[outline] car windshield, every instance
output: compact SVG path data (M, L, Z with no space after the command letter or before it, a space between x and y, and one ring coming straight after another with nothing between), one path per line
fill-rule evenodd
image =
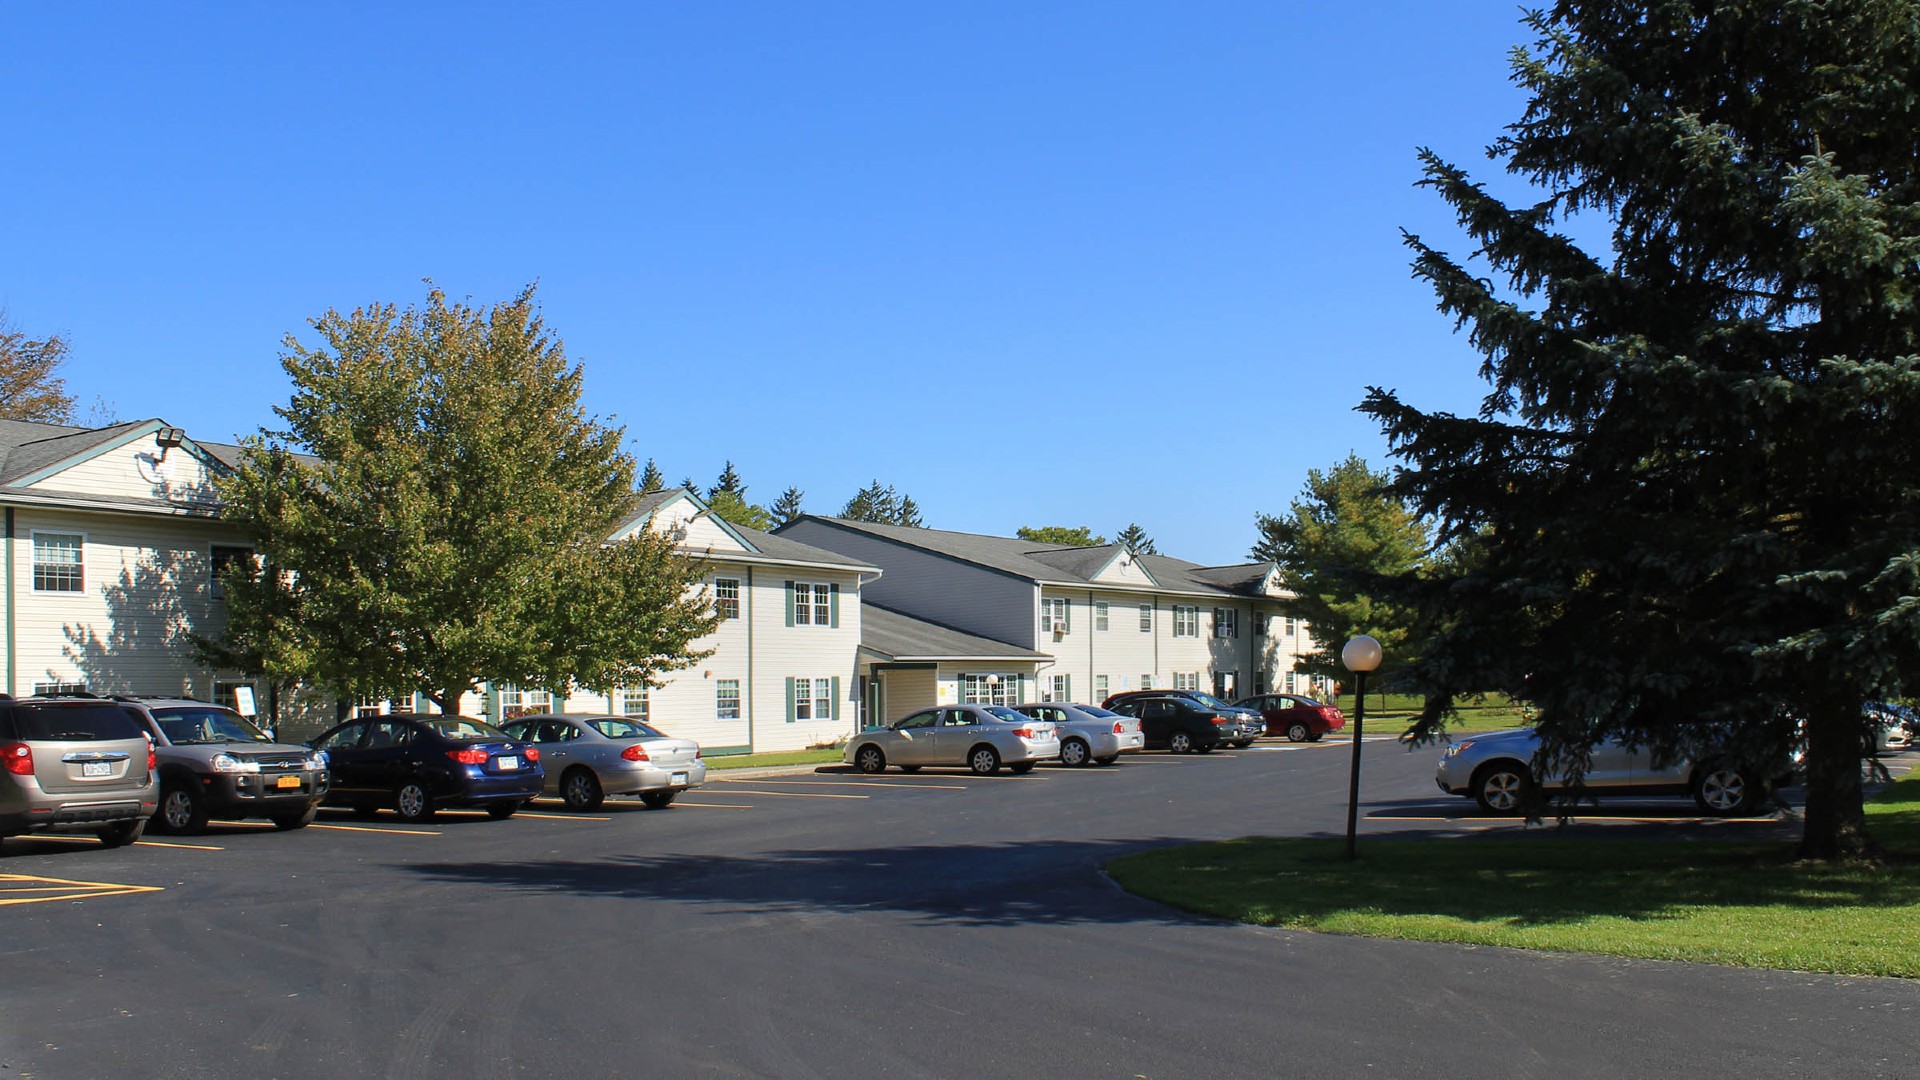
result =
M239 715L221 707L153 709L154 717L168 741L176 745L193 745L241 742L270 742L272 739Z
M1097 706L1080 706L1079 711L1087 715L1099 718L1118 718L1118 714Z
M1230 706L1211 695L1201 692L1188 692L1191 699L1204 707L1216 709L1231 708Z
M489 724L466 718L455 717L450 718L426 720L422 722L425 727L444 738L453 739L505 739L512 738L507 733Z
M645 724L628 719L608 717L590 720L588 725L609 738L642 738L665 737L663 733Z
M984 711L996 718L1003 721L1018 723L1032 722L1033 718L1014 709L996 706L987 707Z

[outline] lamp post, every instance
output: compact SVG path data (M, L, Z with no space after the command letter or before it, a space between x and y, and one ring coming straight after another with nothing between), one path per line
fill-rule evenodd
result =
M1357 808L1361 758L1362 733L1366 674L1377 669L1383 657L1382 647L1375 638L1364 634L1350 638L1343 648L1341 655L1343 665L1356 676L1356 700L1350 773L1350 786L1346 836L1346 856L1350 861L1357 857L1356 842Z

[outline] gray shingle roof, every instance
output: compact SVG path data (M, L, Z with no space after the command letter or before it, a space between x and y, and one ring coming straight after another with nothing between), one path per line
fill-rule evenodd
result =
M878 573L878 568L833 551L812 546L730 522L726 525L742 536L759 553L716 552L714 558L719 559L831 566ZM706 505L696 495L681 486L643 495L635 507L614 529L616 535L650 519L660 508L678 496L686 495L700 505Z
M861 605L861 647L893 659L934 660L984 659L1049 660L1051 655L961 631L866 602Z
M808 520L931 552L1037 582L1093 583L1091 575L1106 565L1118 545L1085 548L1036 542L1015 538L881 524L817 515L804 515ZM1219 574L1223 570L1240 571L1244 568L1211 568L1166 556L1138 555L1140 563L1159 583L1159 590L1148 586L1126 586L1145 590L1221 595L1251 595L1264 578L1266 564L1248 564L1243 573Z
M97 428L86 428L13 420L0 420L0 451L5 454L0 460L0 483L9 483L113 440L132 428L148 422L143 420Z

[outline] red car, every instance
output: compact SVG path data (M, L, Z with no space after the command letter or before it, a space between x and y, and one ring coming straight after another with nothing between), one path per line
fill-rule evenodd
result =
M1271 694L1247 698L1234 702L1235 706L1260 711L1266 723L1266 734L1270 736L1284 735L1292 742L1319 741L1327 732L1342 729L1345 723L1344 714L1337 706L1319 703L1308 697L1288 694Z

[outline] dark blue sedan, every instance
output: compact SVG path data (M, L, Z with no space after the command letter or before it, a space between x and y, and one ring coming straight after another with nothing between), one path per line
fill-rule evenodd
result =
M538 748L482 721L462 716L409 713L362 717L337 726L310 742L314 748L326 751L333 780L325 803L348 806L365 815L390 806L405 822L429 821L438 807L481 807L495 818L507 818L542 790L545 775Z

